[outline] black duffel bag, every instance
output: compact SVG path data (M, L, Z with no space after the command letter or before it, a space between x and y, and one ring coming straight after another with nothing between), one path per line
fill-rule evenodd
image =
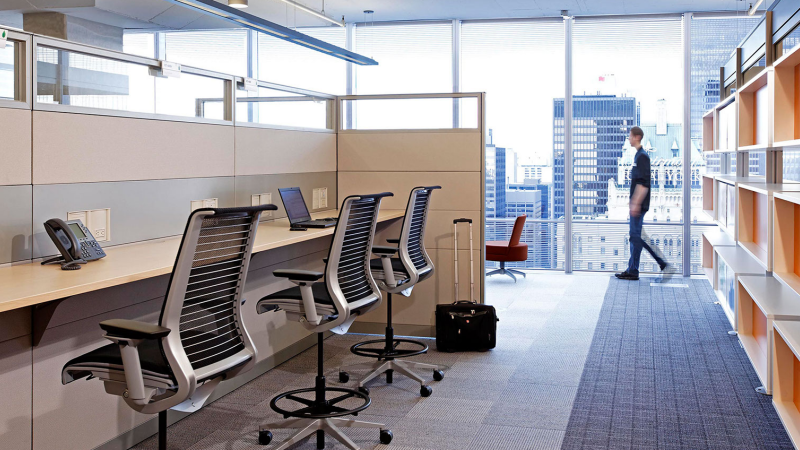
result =
M496 332L498 319L496 314L496 310L494 306L475 303L468 301L460 301L452 304L443 304L437 305L435 314L436 324L436 340L437 350L445 352L468 351L484 351L492 349L496 346Z

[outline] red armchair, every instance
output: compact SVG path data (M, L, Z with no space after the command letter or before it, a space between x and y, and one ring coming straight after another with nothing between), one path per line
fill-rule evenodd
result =
M486 274L488 276L499 274L508 275L516 282L515 274L525 277L525 273L517 270L505 268L505 262L521 262L527 260L528 245L519 243L526 219L526 215L522 215L516 218L510 241L488 241L486 244L486 260L500 262L500 268L492 271Z

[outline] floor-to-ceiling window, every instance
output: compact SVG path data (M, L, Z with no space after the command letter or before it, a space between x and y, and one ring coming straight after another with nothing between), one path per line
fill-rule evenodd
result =
M641 18L576 18L573 29L573 198L571 204L556 202L557 212L573 215L572 252L573 270L623 271L630 255L628 236L630 177L636 151L628 140L630 129L637 125L644 130L642 145L651 160L651 200L644 231L651 246L658 248L677 271L682 270L683 158L684 151L699 152L696 148L684 149L682 124L683 104L682 19L679 15ZM644 255L639 269L647 272L658 271L657 263ZM566 170L562 156L554 162L559 176Z
M564 191L554 192L553 154L564 152L564 140L554 132L554 106L559 98L563 99L565 72L565 40L564 25L561 20L464 22L461 29L461 89L465 92L487 92L486 116L488 133L486 148L486 240L508 240L516 217L525 213L528 218L521 240L528 244L528 261L508 266L535 269L563 269L563 260L557 259L557 229L563 226L563 217L554 216L554 196L559 195L563 204Z
M720 101L720 69L730 57L737 45L757 24L760 19L747 16L705 17L698 15L691 19L691 44L690 48L691 138L693 147L702 149L703 130L702 116ZM692 201L702 201L703 174L707 173L717 174L723 171L721 155L713 152L701 152L701 158L692 157ZM690 273L695 274L703 272L700 262L701 255L702 233L715 227L710 217L700 211L693 210L691 218L691 262ZM752 155L751 172L759 175L761 162L766 156L762 153ZM735 173L736 155L732 155L728 169Z
M340 59L263 34L258 33L258 79L278 84L336 95L344 95L346 91L346 62ZM341 27L316 27L312 28L301 28L297 30L312 37L342 48L346 47L346 30Z

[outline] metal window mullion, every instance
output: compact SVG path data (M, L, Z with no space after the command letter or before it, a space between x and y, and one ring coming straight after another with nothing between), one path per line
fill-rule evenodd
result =
M356 68L352 62L346 62L346 96L356 95ZM344 129L349 130L354 129L354 117L353 110L356 106L356 102L352 101L348 103L346 108L344 108L344 102L339 101L339 108L340 114L344 113L343 119L345 123ZM355 51L355 44L356 26L353 22L346 24L346 37L345 48L350 51ZM341 122L340 120L337 129L341 128Z
M564 147L565 221L564 229L565 273L572 274L572 218L573 184L573 155L572 122L573 118L572 101L572 35L573 17L564 17L565 35L565 87L564 120L565 134Z
M682 126L683 130L683 206L683 257L682 261L683 269L683 277L691 276L691 210L692 206L691 201L692 174L691 159L691 55L691 31L692 13L685 13L683 17L683 120Z
M461 88L461 21L455 18L452 22L452 74L453 92L456 93L460 92ZM460 100L457 98L453 98L453 128L460 128Z
M259 77L258 33L253 30L247 30L247 76L250 78L258 79ZM251 123L258 121L258 111L255 104L251 102L247 102L247 121Z

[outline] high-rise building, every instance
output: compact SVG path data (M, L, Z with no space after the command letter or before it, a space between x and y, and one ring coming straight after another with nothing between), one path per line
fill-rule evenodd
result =
M573 97L573 197L572 214L577 216L594 217L607 213L608 181L616 176L618 159L622 156L622 148L631 128L639 123L639 110L635 98L612 95L582 95ZM560 218L566 216L565 193L565 130L564 99L554 99L553 125L554 129L554 199L553 218Z
M492 130L489 130L486 146L485 189L486 218L493 218L495 217L502 218L506 217L505 211L506 199L506 149L496 147L493 143Z

